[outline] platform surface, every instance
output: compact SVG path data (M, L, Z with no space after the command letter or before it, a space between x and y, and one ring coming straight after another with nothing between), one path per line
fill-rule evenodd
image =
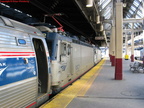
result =
M61 93L54 97L54 99L48 103L44 104L41 108L144 108L144 74L142 73L134 73L129 70L129 68L130 60L123 60L123 80L114 80L115 67L112 67L110 62L109 59L105 59L107 60L102 60L101 62L85 75L71 86L70 86L63 91Z

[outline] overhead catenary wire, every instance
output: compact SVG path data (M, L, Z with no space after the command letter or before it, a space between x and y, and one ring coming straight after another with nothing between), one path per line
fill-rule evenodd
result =
M55 12L51 10L44 5L40 2L36 0L30 0L30 3L34 5L42 10L48 14L54 14ZM67 21L65 19L56 17L55 18L64 24L71 28L78 33L80 33L82 35L87 36L87 35L77 28Z

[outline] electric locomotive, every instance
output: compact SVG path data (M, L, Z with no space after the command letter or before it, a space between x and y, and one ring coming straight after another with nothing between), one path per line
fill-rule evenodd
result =
M48 45L48 47L50 54L51 62L52 80L52 88L53 92L57 92L62 89L64 88L71 83L81 76L90 69L101 60L101 52L99 48L86 42L82 41L75 36L71 36L66 34L63 32L56 32L59 30L54 30L54 28L51 29L51 30L53 29L53 32L49 31L51 25L45 24L46 23L42 23L38 24L33 24L36 28L40 29L46 37L46 41Z

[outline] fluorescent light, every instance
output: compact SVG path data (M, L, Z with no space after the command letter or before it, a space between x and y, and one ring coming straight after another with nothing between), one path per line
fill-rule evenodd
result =
M2 5L8 8L9 8L11 7L3 3L0 3Z
M86 3L86 7L92 7L93 5L93 0L87 0Z
M85 6L87 7L92 7L94 5L89 4L87 5Z
M32 17L31 15L27 14L27 16Z

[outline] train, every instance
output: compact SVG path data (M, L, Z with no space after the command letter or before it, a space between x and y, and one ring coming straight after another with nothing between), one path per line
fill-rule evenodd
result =
M64 88L79 78L89 70L101 60L101 52L99 48L84 41L82 41L76 36L68 36L60 32L60 33L53 30L44 24L34 25L28 25L8 18L0 15L0 107L7 108L34 108L39 106L43 103L49 99L49 97L52 93L56 93Z

